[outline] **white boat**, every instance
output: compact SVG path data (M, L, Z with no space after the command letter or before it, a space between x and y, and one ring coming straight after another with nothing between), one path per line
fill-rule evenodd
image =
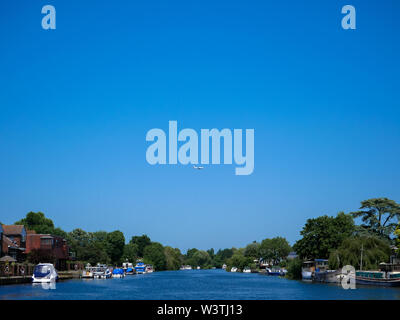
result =
M136 272L134 267L132 263L128 262L124 262L126 263L123 263L122 267L126 275L134 275Z
M82 271L82 273L81 277L84 278L94 278L94 276L93 272L95 267L90 267L92 266L88 263L85 268L86 269Z
M248 267L246 267L243 269L243 273L251 273L251 269Z
M112 273L111 272L109 268L105 265L98 264L96 267L91 268L92 270L93 277L97 279L104 279L111 278Z
M32 277L32 282L35 283L43 283L54 282L58 280L58 274L53 264L47 263L39 263L39 264L35 266Z
M193 268L189 265L182 265L180 268L180 270L190 270Z
M231 270L231 272L237 272L237 268L236 267L232 267Z
M154 269L152 265L146 265L145 272L146 273L153 273Z
M114 270L113 268L112 274L112 278L123 278L125 277L125 273L123 269L121 268L115 268Z
M197 266L197 270L200 270L202 268L199 266Z
M135 270L137 274L142 274L146 273L146 266L142 261L138 261L135 267Z
M226 264L223 264L222 269L225 270L226 270L227 266Z

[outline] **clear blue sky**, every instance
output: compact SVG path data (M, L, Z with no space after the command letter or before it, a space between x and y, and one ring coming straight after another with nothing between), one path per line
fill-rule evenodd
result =
M400 202L400 130L399 49L400 5L398 1L239 1L235 0L177 1L21 1L3 0L0 6L0 222L13 223L30 211L42 211L67 232L78 227L88 231L120 229L129 240L132 235L148 234L153 240L185 250L192 247L203 249L240 246L269 237L284 236L293 244L307 218L357 209L362 199L385 196ZM201 171L185 166L150 166L145 159L147 130L158 127L167 130L169 120L178 120L178 128L255 128L255 170L251 176L235 176L232 165L210 166ZM46 31L41 28L41 7L46 4L53 4L57 11L57 29ZM341 6L353 4L357 11L357 30L341 29Z

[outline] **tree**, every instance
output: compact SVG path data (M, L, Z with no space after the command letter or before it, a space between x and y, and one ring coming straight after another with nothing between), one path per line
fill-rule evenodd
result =
M149 245L145 247L143 256L144 260L144 262L148 264L152 264L155 268L155 269L159 271L166 270L166 265L167 263L163 247L160 243L154 242Z
M227 260L233 256L234 250L232 249L227 248L222 250L220 248L216 254L214 260L214 266L217 267L222 267L223 264L227 264Z
M107 252L112 262L117 264L121 262L121 259L123 254L125 243L125 238L122 232L117 230L107 234L106 243L107 241Z
M345 239L338 249L331 252L329 259L329 266L334 269L338 269L346 265L352 265L357 269L370 270L377 269L381 262L388 262L391 252L391 250L388 242L375 236L361 236L363 237L356 236ZM362 267L361 264L361 253L362 255Z
M135 262L139 256L138 253L138 245L136 244L129 243L125 245L124 248L122 259L124 261L128 260L130 262Z
M50 219L45 217L44 213L40 212L34 212L30 211L32 212L27 213L26 217L14 223L16 225L24 225L26 229L30 230L34 230L36 233L41 234L53 234L55 233L55 229L53 221ZM66 234L61 229L57 228L57 233L61 233L61 230L63 234L64 235Z
M207 251L199 250L195 252L191 258L191 265L198 266L202 267L202 268L210 266L212 261Z
M245 247L244 254L244 256L253 258L253 260L255 259L259 259L260 257L260 244L255 241L253 243L249 244Z
M293 259L292 259L288 262L288 266L287 270L288 270L287 274L288 278L293 279L301 279L302 277L302 259L301 259L297 257Z
M139 257L143 257L144 255L144 251L145 247L151 244L151 242L150 238L146 235L145 234L141 236L133 236L130 241L130 243L135 244L138 246L138 255Z
M169 270L178 270L179 268L182 264L182 255L179 249L177 248L173 248L167 245L164 249L164 254L166 258L166 269Z
M391 233L395 230L400 214L400 205L394 201L387 198L373 198L361 202L361 210L349 213L356 218L360 217L364 224L361 225L361 227L381 237L390 238Z
M231 267L236 267L242 270L246 267L251 267L249 266L253 263L253 259L249 257L245 257L243 253L244 253L244 250L240 250L239 248L232 256L232 257L227 260L228 271Z
M281 260L286 259L291 250L291 246L285 238L281 237L277 237L270 239L264 239L261 243L259 251L263 260L270 262L273 265L279 264Z
M355 229L354 222L351 215L341 212L335 217L330 217L326 215L312 219L308 219L303 229L300 233L303 237L295 243L293 248L301 258L313 259L318 258L328 258L331 250L337 249L345 239L352 235Z

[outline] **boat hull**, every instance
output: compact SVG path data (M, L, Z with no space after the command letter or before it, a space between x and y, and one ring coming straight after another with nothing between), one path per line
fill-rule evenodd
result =
M302 279L305 280L312 280L312 272L310 271L302 271Z
M356 284L359 285L381 286L388 287L396 287L400 286L400 279L373 279L360 277L356 277Z

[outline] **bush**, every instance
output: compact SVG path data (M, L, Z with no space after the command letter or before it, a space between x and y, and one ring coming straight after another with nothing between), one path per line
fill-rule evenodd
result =
M287 276L288 278L293 279L301 279L302 277L301 273L302 271L302 260L299 258L294 258L288 262L288 266L287 271L288 269Z

